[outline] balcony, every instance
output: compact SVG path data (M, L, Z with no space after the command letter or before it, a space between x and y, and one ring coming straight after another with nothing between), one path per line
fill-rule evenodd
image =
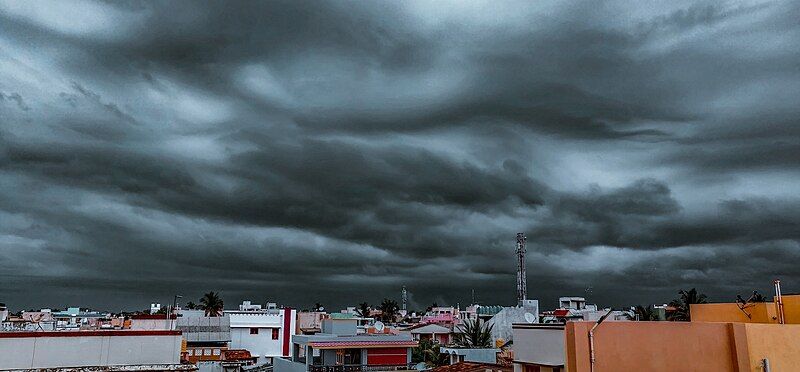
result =
M404 371L413 369L414 363L410 364L390 365L364 365L356 364L334 365L330 365L326 366L322 365L313 365L308 367L308 372L371 372L394 371Z

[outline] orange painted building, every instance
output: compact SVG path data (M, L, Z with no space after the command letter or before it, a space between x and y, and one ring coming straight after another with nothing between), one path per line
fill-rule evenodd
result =
M701 304L690 305L691 318L693 322L732 322L755 323L768 323L779 324L779 314L778 307L775 302L761 302L759 303L738 304L736 303L723 303ZM784 324L800 324L800 295L782 295L784 318Z
M602 322L593 332L594 363L590 362L592 356L589 332L596 322L568 322L565 329L565 363L567 372L668 371L712 371L763 372L768 364L770 371L800 371L800 307L800 295L782 296L784 324L779 324L778 306L774 302L758 303L742 305L734 303L691 305L690 309L692 322Z
M594 334L594 349L595 355L594 372L639 371L740 371L762 372L764 359L768 360L772 371L793 371L800 365L800 344L796 340L800 339L800 325L792 325L716 322L607 322L596 328ZM591 370L588 334L594 322L571 322L566 324L566 366L568 372L587 372Z

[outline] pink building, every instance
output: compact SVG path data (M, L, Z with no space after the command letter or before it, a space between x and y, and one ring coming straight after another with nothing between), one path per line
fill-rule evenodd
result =
M421 323L438 323L457 324L459 321L458 315L459 313L458 309L451 307L434 307L424 315L421 320Z

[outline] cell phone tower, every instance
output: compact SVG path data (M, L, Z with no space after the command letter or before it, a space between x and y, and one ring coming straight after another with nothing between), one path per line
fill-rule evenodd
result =
M526 257L526 238L524 233L517 233L516 239L517 269L517 298L519 306L523 306L524 302L527 298L527 285L526 262L525 255Z

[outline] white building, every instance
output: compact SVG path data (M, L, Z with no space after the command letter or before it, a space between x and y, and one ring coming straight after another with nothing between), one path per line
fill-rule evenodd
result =
M505 307L486 322L492 326L492 337L497 347L513 339L513 334L512 325L515 323L539 323L538 317L539 305L538 300L525 300L523 306L509 307Z
M292 352L290 345L291 337L296 334L296 310L289 308L280 309L270 302L265 310L259 305L253 305L249 301L245 301L238 310L224 311L230 318L230 349L247 349L253 357L258 357L258 363L273 363L273 358L290 357Z
M544 323L563 323L571 320L596 321L605 314L611 312L607 320L624 321L630 320L633 315L631 311L623 311L607 309L599 309L596 304L587 304L585 298L574 296L568 297L559 297L559 308L552 311L545 312L542 321Z

